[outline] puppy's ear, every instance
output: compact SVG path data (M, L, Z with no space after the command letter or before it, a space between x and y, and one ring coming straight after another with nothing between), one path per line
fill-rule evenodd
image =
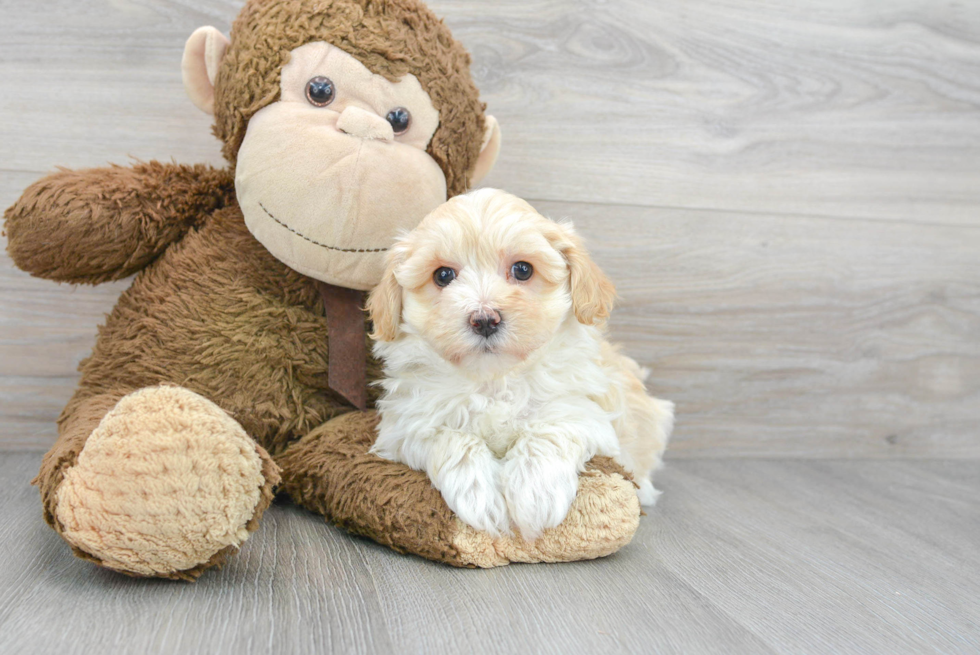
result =
M371 292L367 302L367 309L373 324L373 330L370 337L378 341L392 341L398 336L401 317L402 299L402 290L395 277L395 269L401 262L403 258L396 256L390 256L381 281Z
M570 290L574 313L579 322L588 325L592 325L607 318L610 314L616 297L615 286L590 257L581 239L574 230L571 223L564 223L559 225L561 236L556 245L568 264L570 275Z

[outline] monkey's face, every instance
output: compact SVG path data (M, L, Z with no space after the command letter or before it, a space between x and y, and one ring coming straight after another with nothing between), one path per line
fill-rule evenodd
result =
M493 117L485 114L469 72L469 57L441 21L420 3L365 0L248 0L232 29L233 42L211 26L197 29L187 41L182 66L185 88L197 107L215 115L214 133L223 140L225 157L236 163L236 190L245 221L256 238L276 257L299 272L339 286L367 290L381 279L385 253L400 232L412 229L435 207L479 181L492 167L500 147L500 132Z
M425 151L439 124L439 115L414 75L406 75L395 84L371 72L351 55L327 43L309 43L292 51L289 63L282 68L280 99L253 114L238 156L236 178L237 197L249 229L277 258L299 272L336 285L367 290L380 281L385 251L400 232L412 229L430 211L447 199L446 180L439 166Z

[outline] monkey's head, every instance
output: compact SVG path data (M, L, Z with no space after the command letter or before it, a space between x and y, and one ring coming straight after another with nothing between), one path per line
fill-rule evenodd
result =
M417 0L249 0L232 26L230 42L216 28L201 27L188 39L182 64L185 88L197 106L215 116L214 134L223 141L223 153L236 170L236 193L249 230L271 253L296 271L338 286L366 290L380 281L385 252L400 232L414 228L430 210L479 181L491 169L500 147L500 133L493 116L487 116L469 72L470 57L444 24Z

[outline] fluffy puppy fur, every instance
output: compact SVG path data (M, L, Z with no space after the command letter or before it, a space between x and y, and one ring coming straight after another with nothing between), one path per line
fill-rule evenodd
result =
M652 506L658 494L649 477L659 465L673 424L673 404L648 396L642 384L647 372L604 340L603 327L615 297L615 288L589 257L571 224L549 221L522 200L498 190L484 189L453 198L430 214L416 229L399 240L389 252L386 274L367 302L374 324L375 352L384 362L383 395L378 405L382 417L373 453L426 472L456 515L471 526L492 534L509 533L513 524L527 540L562 522L576 494L579 474L596 454L613 457L636 476L641 503Z

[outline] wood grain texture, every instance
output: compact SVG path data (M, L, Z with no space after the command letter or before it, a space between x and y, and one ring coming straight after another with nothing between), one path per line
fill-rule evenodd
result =
M532 3L512 0L491 3L437 0L431 4L475 55L474 74L492 113L501 118L506 146L492 182L529 198L865 217L973 224L980 195L980 14L971 3L942 0L854 3L849 0L822 0L788 4L757 1L552 0ZM180 161L220 162L216 143L207 136L207 119L183 97L178 66L183 41L196 25L211 23L226 31L240 3L143 0L115 3L94 12L76 3L54 0L5 6L0 45L0 75L6 91L0 99L0 140L8 149L2 168L42 172L57 164L81 166L138 157L175 157ZM55 99L42 79L58 79Z
M548 214L574 219L624 296L611 328L630 354L652 369L651 390L678 402L680 419L669 457L742 456L980 457L980 119L980 14L963 3L916 1L857 3L838 0L808 3L559 0L487 3L436 0L431 3L474 54L474 72L490 109L504 125L504 154L488 182L526 196ZM4 6L0 39L0 207L10 205L25 186L57 164L80 167L127 161L128 156L221 164L217 141L209 133L209 119L184 97L178 68L184 38L198 25L213 24L226 32L241 2L141 0L91 7L56 0ZM73 390L76 364L89 353L98 324L127 282L76 288L28 278L0 255L0 445L45 449L54 439L54 420Z
M450 24L475 53L480 87L503 125L505 146L495 175L487 181L529 198L905 220L976 225L980 185L980 17L975 4L946 0L765 2L749 0L667 1L626 0L531 3L516 1L495 4L492 17L477 2L446 3ZM539 163L532 173L527 170L529 160Z
M537 203L539 209L554 218L571 218L588 239L595 257L616 283L622 299L612 318L611 338L652 371L647 385L655 394L675 400L679 419L668 456L782 456L909 457L932 456L980 457L980 230L974 227L928 226L848 219L838 220L560 203Z
M39 520L40 502L27 482L39 463L39 454L8 454L0 462L0 539L8 548L0 575L0 651L42 653L135 652L148 653L196 652L475 653L525 652L544 653L971 653L980 649L980 552L974 547L980 537L980 471L974 462L790 462L766 460L706 460L675 462L663 471L659 484L666 492L629 546L608 559L573 564L512 566L491 570L458 570L403 555L353 537L288 504L273 507L240 553L221 571L208 573L196 584L124 578L73 558L58 537Z

